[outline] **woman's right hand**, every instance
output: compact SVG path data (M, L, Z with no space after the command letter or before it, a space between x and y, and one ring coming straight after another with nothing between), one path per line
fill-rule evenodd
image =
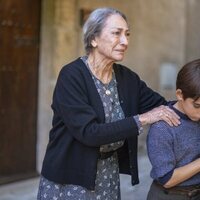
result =
M155 108L145 113L139 115L139 120L142 125L151 124L158 121L163 120L169 124L171 126L178 126L180 123L180 117L171 109L167 106L162 105L160 106Z

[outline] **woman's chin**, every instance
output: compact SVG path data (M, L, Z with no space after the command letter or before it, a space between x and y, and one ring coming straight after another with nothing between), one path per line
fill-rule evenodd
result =
M124 55L117 55L119 56L115 56L115 61L118 62L123 60L124 59Z

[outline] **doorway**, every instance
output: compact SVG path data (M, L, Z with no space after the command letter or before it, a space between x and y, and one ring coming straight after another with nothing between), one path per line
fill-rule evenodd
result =
M0 1L0 82L0 184L6 183L32 177L36 175L36 137L37 107L38 79L39 45L40 19L41 1L37 0L33 1L29 0L9 0L5 1Z

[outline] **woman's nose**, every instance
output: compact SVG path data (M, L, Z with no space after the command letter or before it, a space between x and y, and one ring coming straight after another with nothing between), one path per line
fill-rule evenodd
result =
M120 44L127 45L128 45L128 39L126 35L121 35L120 40Z

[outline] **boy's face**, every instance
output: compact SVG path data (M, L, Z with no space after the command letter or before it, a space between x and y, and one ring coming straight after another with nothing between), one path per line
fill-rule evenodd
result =
M196 121L200 121L200 97L199 99L195 101L195 100L191 98L186 98L188 99L183 100L181 104L182 104L182 109L183 107L184 112L191 120Z
M192 99L193 98L188 98L184 99L182 93L183 92L178 91L177 95L178 103L178 107L180 110L182 112L188 116L191 120L196 121L200 121L200 98L196 100Z

